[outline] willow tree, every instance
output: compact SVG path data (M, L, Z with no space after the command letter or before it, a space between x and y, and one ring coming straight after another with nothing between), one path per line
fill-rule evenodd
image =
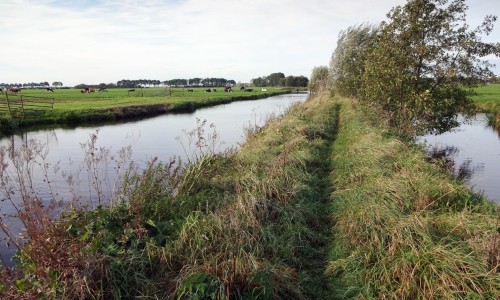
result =
M313 68L308 87L311 92L316 92L326 87L328 83L329 71L327 66L318 66L320 67L315 67Z
M481 58L491 54L499 56L499 44L486 43L482 42L481 36L491 33L496 16L486 16L482 24L476 28L471 30L466 22L466 12L468 8L464 0L409 0L406 5L393 8L387 16L390 21L382 23L373 48L367 56L363 78L362 100L377 110L398 133L409 138L426 133L441 133L449 130L458 125L456 117L458 113L471 114L473 110L473 101L468 97L467 89L487 81L492 77L491 64Z
M337 42L337 46L332 55L329 69L331 84L335 91L341 95L347 97L357 97L361 88L362 82L362 76L364 73L367 53L371 48L377 32L377 28L374 25L362 24L361 25L351 26L339 33Z

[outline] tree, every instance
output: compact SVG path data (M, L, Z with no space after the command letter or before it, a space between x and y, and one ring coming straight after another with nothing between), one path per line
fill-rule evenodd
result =
M285 77L284 73L278 72L277 73L273 73L268 76L267 78L269 86L278 86L280 81L280 79L285 78Z
M312 92L316 92L322 88L326 87L327 85L329 74L329 70L327 66L321 66L317 67L314 67L312 71L311 78L309 82L309 90Z
M376 26L365 24L355 26L351 26L339 33L336 48L332 55L330 62L330 70L329 68L331 82L333 89L343 96L348 97L357 97L361 88L362 82L362 76L364 72L367 52L372 48L377 32Z
M257 87L263 87L268 86L268 80L267 82L266 77L259 77L255 79L252 79L252 84Z
M52 85L54 87L62 87L63 85L63 83L61 82L53 82Z
M481 34L490 34L496 16L486 16L482 25L470 31L466 21L466 7L465 0L454 0L448 4L449 0L409 0L406 5L393 8L388 15L389 23L382 22L374 47L367 56L363 80L363 94L362 101L376 109L400 135L409 138L428 133L441 133L459 125L455 117L460 112L470 116L473 111L473 102L467 95L467 89L488 80L494 74L489 70L492 65L479 58L492 54L500 56L499 44L482 43Z

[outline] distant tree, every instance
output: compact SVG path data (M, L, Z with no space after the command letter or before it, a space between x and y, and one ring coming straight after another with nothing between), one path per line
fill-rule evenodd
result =
M84 83L76 85L75 84L74 88L79 89L84 89L89 86L86 84L82 84Z
M63 85L63 83L61 82L53 82L52 85L54 87L62 87Z
M317 67L314 67L312 71L311 78L308 85L310 91L315 92L316 92L322 88L324 88L327 86L329 78L329 70L327 66L321 66Z
M342 30L339 34L336 48L332 55L329 68L331 83L333 89L341 95L347 97L358 97L362 84L362 76L364 73L366 61L366 57L374 42L377 32L377 27L365 24L354 26L349 26L346 30Z
M261 87L268 86L268 82L266 78L264 77L260 77L256 78L251 80L251 81L253 85L257 87Z
M283 73L279 72L275 73L273 73L269 75L267 79L269 87L270 86L278 86L280 81L280 79L285 78L285 76Z
M489 55L500 55L500 44L483 43L480 36L484 34L488 35L492 30L496 16L486 16L481 26L470 31L466 21L467 6L464 0L410 0L403 7L399 6L392 9L388 15L389 22L381 24L380 33L377 38L373 49L366 58L366 67L363 77L363 101L377 110L400 135L409 138L428 133L442 133L458 125L456 117L458 113L472 114L474 105L465 88L485 82L494 75L489 68L493 65L479 58Z

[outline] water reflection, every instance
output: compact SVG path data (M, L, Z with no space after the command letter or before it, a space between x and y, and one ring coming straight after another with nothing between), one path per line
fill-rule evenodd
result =
M418 140L421 143L426 143L429 153L434 156L442 156L449 161L449 165L454 175L460 179L464 179L469 186L475 191L483 194L492 201L500 202L500 134L493 128L489 125L487 116L484 114L476 114L478 115L467 123L462 116L458 116L461 126L452 132L445 133L437 136L430 135L422 137Z

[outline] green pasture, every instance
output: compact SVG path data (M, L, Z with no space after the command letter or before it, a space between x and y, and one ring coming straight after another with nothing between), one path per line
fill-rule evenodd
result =
M475 93L470 97L479 105L482 103L491 102L495 102L500 103L500 84L489 84L487 85L475 88L474 91Z
M283 89L277 88L265 88L267 92L262 92L262 88L253 88L253 92L245 92L235 88L233 92L228 93L224 92L223 88L216 88L217 92L205 92L205 88L194 88L192 92L188 92L186 88L142 88L144 89L137 88L132 92L127 92L131 89L121 88L115 89L108 89L108 92L94 92L85 94L81 93L79 89L56 89L52 92L41 89L23 89L18 95L30 97L43 97L54 98L54 112L109 109L118 107L151 105L160 104L175 104L189 101L230 99L235 97L268 94L283 92ZM17 96L8 94L11 98Z
M42 124L85 123L93 123L103 121L112 121L118 119L141 117L156 115L168 112L178 112L189 111L201 107L227 103L234 101L259 99L279 94L290 93L290 89L269 87L265 88L252 88L251 92L242 91L236 87L233 92L224 92L224 88L215 88L217 92L206 92L206 88L195 88L189 93L187 88L135 88L133 92L128 89L110 89L106 92L81 93L80 89L56 89L52 92L42 89L24 89L17 94L7 93L0 94L0 132L8 132L16 128ZM28 107L27 100L34 102L41 107ZM46 105L41 102L51 102L53 98L53 104ZM9 99L9 107L5 99Z

